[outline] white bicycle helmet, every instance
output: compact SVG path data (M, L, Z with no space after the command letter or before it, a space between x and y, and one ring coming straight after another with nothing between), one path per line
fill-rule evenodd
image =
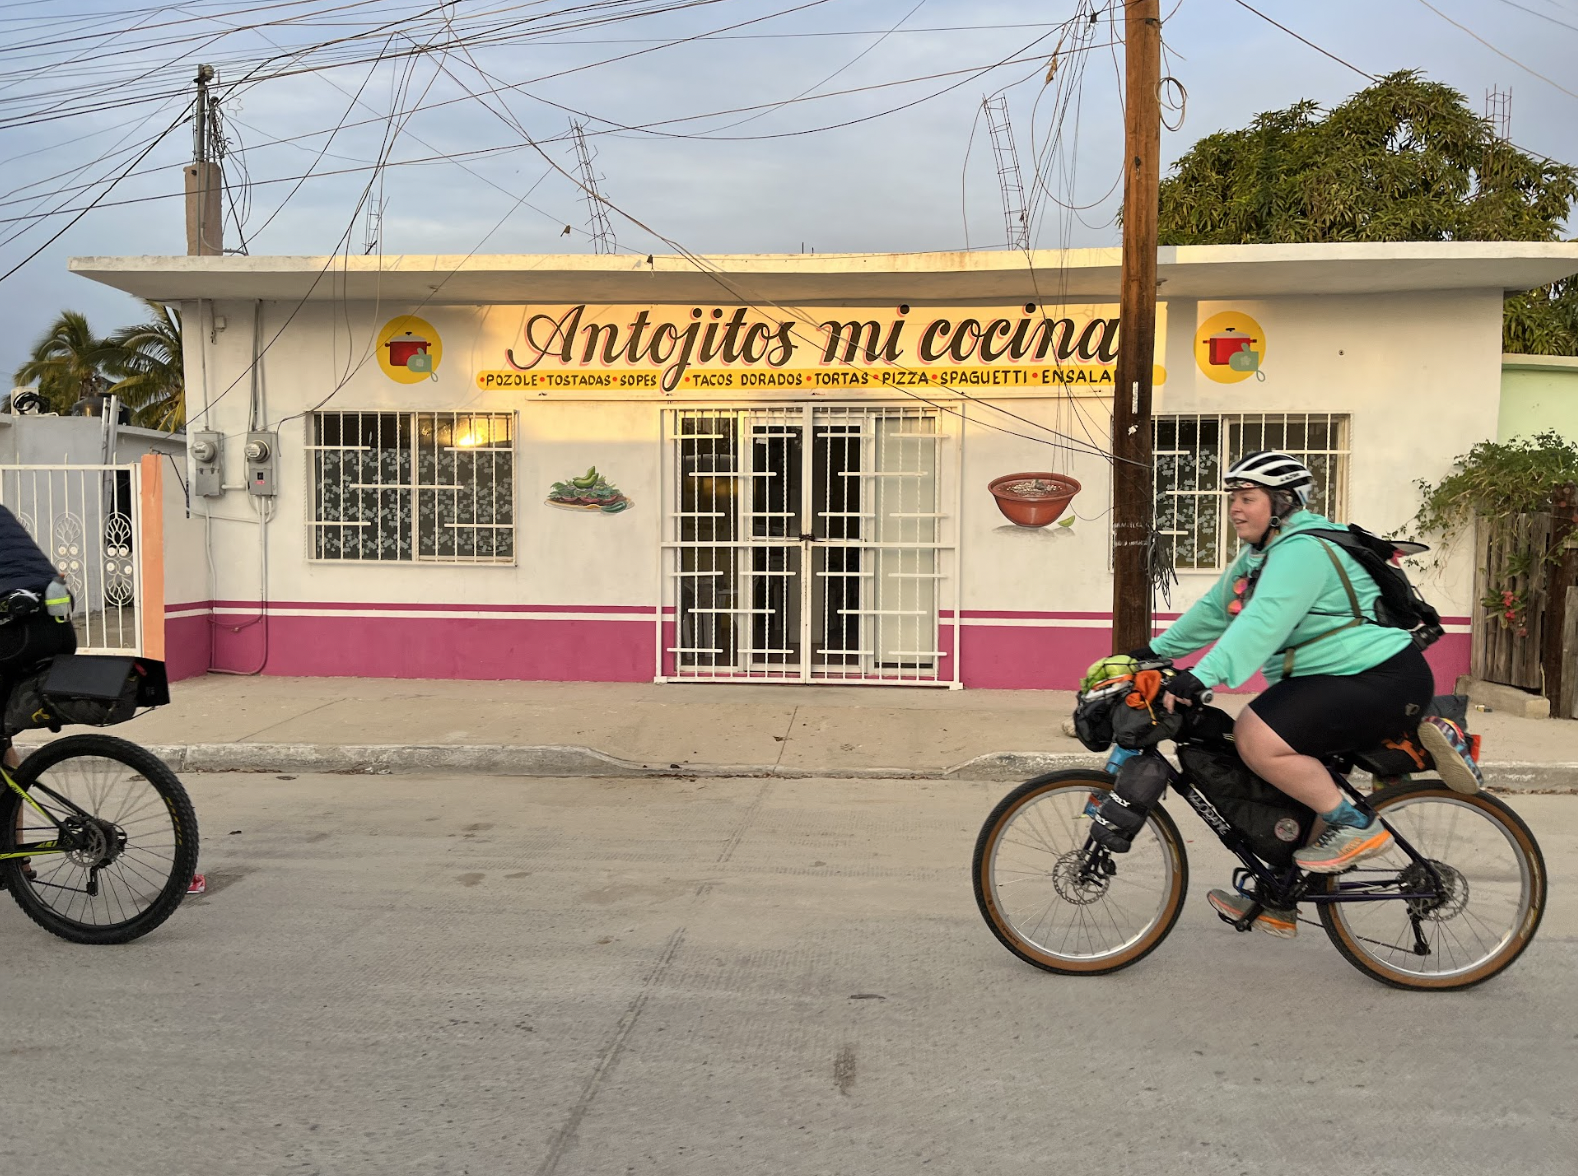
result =
M1312 491L1314 478L1310 470L1295 458L1283 452L1267 450L1247 454L1229 468L1224 477L1224 489L1228 491L1258 487L1273 491L1288 491L1296 498L1300 507L1307 507Z

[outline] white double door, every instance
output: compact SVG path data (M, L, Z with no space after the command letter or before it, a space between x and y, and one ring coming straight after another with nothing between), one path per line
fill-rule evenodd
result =
M943 648L941 614L952 587L950 521L944 511L945 452L954 439L941 430L935 412L907 407L805 405L779 408L670 411L674 505L669 547L676 621L671 651L675 676L762 680L928 682L952 679L951 650Z

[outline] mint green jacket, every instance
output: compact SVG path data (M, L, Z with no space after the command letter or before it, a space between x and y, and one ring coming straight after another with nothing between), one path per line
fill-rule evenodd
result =
M1177 659L1216 641L1215 646L1192 670L1207 687L1243 685L1259 669L1271 683L1290 676L1353 675L1376 666L1412 643L1405 630L1375 624L1375 604L1380 594L1371 576L1345 551L1304 532L1337 527L1332 521L1306 510L1295 513L1261 553L1246 545L1215 585L1150 645L1159 655ZM1250 601L1235 618L1229 611L1235 582L1262 568ZM1341 561L1366 622L1355 625L1350 599L1331 557Z

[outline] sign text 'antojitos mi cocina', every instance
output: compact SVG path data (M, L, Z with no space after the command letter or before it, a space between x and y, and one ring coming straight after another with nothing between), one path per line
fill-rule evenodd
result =
M1042 307L1032 303L1007 308L814 308L784 308L771 317L749 307L549 307L524 316L518 338L504 351L504 367L476 373L479 389L702 391L716 390L881 387L1111 387L1118 343L1118 320L1115 306Z

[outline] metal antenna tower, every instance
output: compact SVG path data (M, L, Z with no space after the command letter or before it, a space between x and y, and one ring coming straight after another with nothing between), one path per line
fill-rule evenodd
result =
M1512 94L1510 89L1502 90L1494 85L1485 94L1485 116L1496 138L1504 142L1510 140L1511 110Z
M374 197L368 204L364 234L364 254L370 255L378 250L381 240L383 214L382 203L380 199Z
M1009 248L1024 250L1028 248L1030 236L1026 204L1018 156L1011 130L1006 95L983 99L1000 187Z
M583 124L572 120L571 127L581 185L589 212L588 224L594 252L598 254L613 254L617 248L617 241L607 215L604 201L598 187L600 177L593 170L593 154L586 143Z

